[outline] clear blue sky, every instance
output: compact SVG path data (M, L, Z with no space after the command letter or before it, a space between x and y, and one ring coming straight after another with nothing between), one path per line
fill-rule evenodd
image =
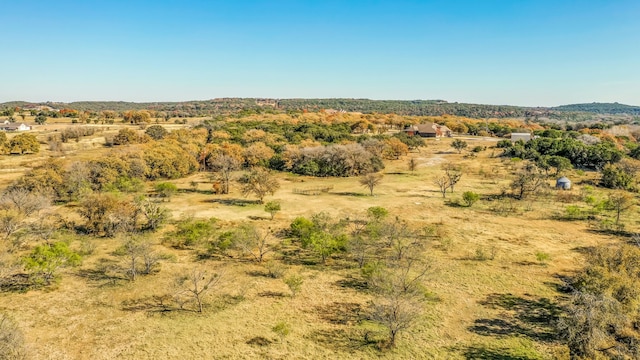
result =
M0 8L0 102L16 100L41 101L117 100L130 101L179 101L226 97L317 98L340 97L382 99L441 99L460 102L546 106L583 102L617 102L640 105L640 0L450 0L432 1L246 0L195 1L161 0L57 1L5 0Z

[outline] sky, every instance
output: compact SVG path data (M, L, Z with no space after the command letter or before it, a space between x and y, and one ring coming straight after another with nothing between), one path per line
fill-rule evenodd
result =
M203 100L222 97L304 98L435 99L470 103L542 106L592 102L617 102L640 106L640 1L636 0L367 0L192 0L8 1L0 2L0 101L172 101Z

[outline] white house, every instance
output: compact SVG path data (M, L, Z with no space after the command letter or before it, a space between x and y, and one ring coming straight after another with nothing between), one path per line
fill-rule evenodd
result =
M10 123L9 121L6 121L2 124L0 124L0 130L7 131L28 131L32 129L32 127L23 123L18 124L14 123Z

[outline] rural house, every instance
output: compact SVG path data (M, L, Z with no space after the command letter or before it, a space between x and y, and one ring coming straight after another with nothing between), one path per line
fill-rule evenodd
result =
M32 129L32 127L23 123L18 124L14 123L10 123L9 121L6 121L2 124L0 124L0 130L7 131L27 131Z
M407 135L412 136L417 136L429 138L452 137L452 131L446 126L433 123L422 123L424 124L412 125L408 127L403 130Z

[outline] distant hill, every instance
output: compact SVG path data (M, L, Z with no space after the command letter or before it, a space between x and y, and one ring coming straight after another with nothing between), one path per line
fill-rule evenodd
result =
M319 111L325 109L331 109L340 111L370 113L394 113L399 115L438 116L447 114L475 118L545 117L566 118L568 113L581 113L585 115L580 118L591 118L598 115L608 114L617 115L640 115L640 107L613 103L600 103L565 105L551 108L533 108L504 105L490 105L449 102L442 100L378 100L341 98L319 99L267 99L245 98L216 98L218 99L178 102L154 102L140 103L115 101L111 102L89 101L65 103L56 103L50 102L34 104L20 101L0 104L0 108L15 107L28 107L32 105L45 105L57 109L69 108L82 111L98 112L105 110L121 111L142 109L169 112L174 116L208 116L225 115L244 112L301 111Z
M601 114L619 114L640 115L640 106L634 106L616 103L595 103L574 104L558 106L550 109L558 111L581 112L587 112Z
M30 105L46 105L57 109L70 108L75 110L96 112L104 110L124 111L145 109L169 112L191 116L202 116L221 115L243 111L317 111L325 109L332 109L340 111L370 113L392 113L403 115L437 116L446 114L478 118L493 117L499 118L510 117L521 117L526 115L527 109L515 106L451 103L441 100L379 100L338 98L334 99L267 99L245 98L220 98L211 100L176 102L162 102L144 103L122 102L101 102L95 101L63 103L54 103L50 102L34 104L22 102L15 102L0 104L0 108L13 107L24 107Z

